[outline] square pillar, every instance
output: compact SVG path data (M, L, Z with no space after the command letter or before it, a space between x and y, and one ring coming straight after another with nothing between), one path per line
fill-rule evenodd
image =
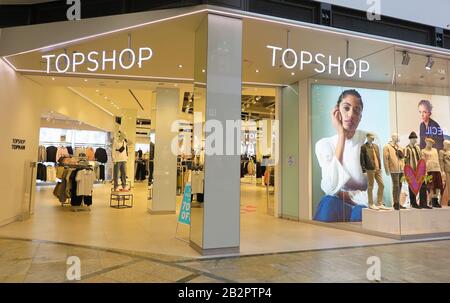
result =
M239 252L240 238L240 153L241 109L242 55L242 20L235 18L209 14L198 28L196 34L195 82L194 95L205 99L205 105L200 116L205 123L194 123L194 133L203 125L201 140L204 156L204 200L202 208L192 209L191 235L190 242L192 247L205 255L212 254L235 253ZM223 148L218 148L218 143Z
M153 214L168 214L175 213L176 209L176 190L177 168L177 156L171 147L173 139L178 137L178 132L173 133L171 128L172 124L178 120L179 89L171 88L157 88L156 95L156 112L155 116L156 120L155 135L154 168L154 174L153 197L149 202L148 207L148 211Z

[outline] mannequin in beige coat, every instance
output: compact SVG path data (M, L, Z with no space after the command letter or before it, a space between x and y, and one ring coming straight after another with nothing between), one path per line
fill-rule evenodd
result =
M401 179L403 175L404 163L404 153L403 148L398 145L399 139L398 134L394 133L391 137L391 141L383 148L383 156L385 171L386 175L391 176L392 182L393 207L397 210L406 208L401 206L399 202L400 198L401 184Z

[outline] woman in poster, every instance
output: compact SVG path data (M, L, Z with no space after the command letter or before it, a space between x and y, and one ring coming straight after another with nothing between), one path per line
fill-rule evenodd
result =
M314 220L325 222L337 222L350 221L357 222L362 220L362 209L367 207L367 180L362 170L360 162L360 153L361 147L365 142L367 133L357 129L362 118L363 106L362 98L356 90L345 90L339 97L338 101L331 114L331 119L337 134L331 137L321 139L316 143L315 152L322 172L321 189L325 192L325 196L321 199L314 216Z

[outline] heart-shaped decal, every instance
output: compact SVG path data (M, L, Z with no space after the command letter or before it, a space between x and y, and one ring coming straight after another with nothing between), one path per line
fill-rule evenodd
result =
M418 163L416 171L414 171L412 167L409 165L405 165L404 170L405 177L408 183L409 187L413 192L416 196L418 194L422 185L422 184L425 180L427 174L426 171L426 164L425 160L421 159Z

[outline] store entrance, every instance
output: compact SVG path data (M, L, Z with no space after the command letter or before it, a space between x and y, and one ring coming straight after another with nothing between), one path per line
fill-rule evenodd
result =
M55 98L70 106L57 106L49 100L43 106L40 129L35 131L39 134L39 148L37 157L35 203L32 208L32 215L29 220L7 226L1 231L11 236L120 249L135 251L151 251L171 255L197 256L196 252L175 237L189 238L189 229L176 229L177 214L151 215L149 210L154 190L154 156L158 138L155 134L158 121L156 98L158 88L172 88L179 91L179 99L173 101L179 105L175 110L180 121L189 121L192 115L189 111L187 96L192 95L192 84L172 83L93 78L28 76L44 87L47 95L56 94ZM120 131L125 136L127 153L125 165L126 172L125 187L128 191L122 191L122 180L119 172L116 186L114 180L114 169L117 157L114 153L114 145ZM184 182L173 182L176 210L180 208ZM173 133L173 139L180 138L189 124ZM177 155L179 164L188 160L186 155ZM174 166L173 176L178 175L178 167ZM83 186L83 194L73 187ZM101 123L104 117L113 123ZM85 175L89 175L89 179L79 181ZM88 180L93 185L89 188ZM116 190L117 184L120 192Z
M240 178L241 182L241 209L240 211L242 219L261 216L261 223L264 224L264 216L275 216L275 165L276 141L278 137L275 134L276 130L275 107L275 88L251 87L243 89L242 98L241 118L242 117Z

